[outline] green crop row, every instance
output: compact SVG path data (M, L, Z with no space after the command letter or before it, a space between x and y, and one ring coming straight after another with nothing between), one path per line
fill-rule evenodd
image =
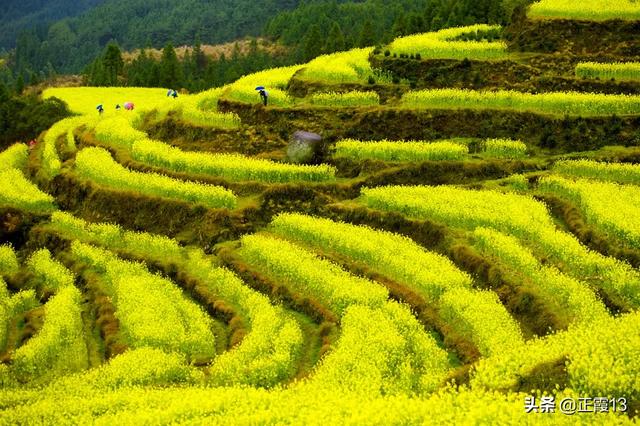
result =
M249 329L239 345L217 357L209 372L209 381L213 384L223 386L242 384L257 386L273 386L288 378L293 374L303 341L302 333L296 321L286 315L282 308L273 306L267 297L246 286L237 276L225 269L218 266L200 250L180 247L177 242L166 237L152 234L125 231L116 225L88 223L63 212L55 212L51 218L52 222L49 226L69 239L73 239L101 246L155 262L165 262L169 259L176 264L178 269L198 280L207 290L238 309L241 316L247 319Z
M346 158L357 160L373 159L387 161L426 161L449 160L460 160L466 157L469 149L465 146L454 142L444 141L427 142L381 141L375 141L365 142L349 139L337 142L335 156L339 158Z
M101 148L85 148L77 154L75 164L76 170L80 176L101 185L115 189L120 189L138 192L146 195L161 197L195 203L200 203L211 208L234 208L236 204L236 198L232 192L221 187L174 179L154 173L141 173L128 170L113 160L109 152Z
M423 395L437 390L442 384L450 367L447 353L439 347L433 337L427 334L408 308L395 302L386 302L379 308L355 304L347 308L341 321L341 336L332 351L319 363L309 385L319 393L325 390L341 393L359 393L369 395L395 395L410 394Z
M482 253L493 257L505 265L519 277L522 277L522 282L530 284L546 303L554 307L555 312L567 312L570 321L587 323L599 317L608 315L606 308L593 291L586 283L578 281L562 273L556 268L542 264L536 259L531 251L520 244L516 238L504 234L488 228L478 228L473 232L474 245Z
M398 55L410 55L419 54L422 59L473 59L482 60L507 58L507 45L502 41L495 42L491 41L464 41L458 39L466 35L499 31L502 27L481 24L464 27L449 28L434 32L406 36L395 39L388 47L390 53Z
M135 348L146 346L156 347L170 352L174 351L183 353L191 359L204 358L211 358L215 356L215 339L211 329L211 321L201 307L190 300L170 281L157 275L152 274L141 264L123 261L110 252L74 240L70 249L76 258L90 265L96 272L100 273L106 289L116 310L115 314L120 324L120 333L128 345Z
M493 158L514 159L518 159L526 157L527 147L523 142L503 139L489 139L484 142L484 151L485 155Z
M380 97L376 92L370 91L350 91L352 92L339 93L335 92L317 93L312 94L309 98L310 103L314 105L332 107L353 107L374 106L380 104Z
M172 171L210 175L236 181L284 182L297 181L325 181L335 179L335 168L325 165L315 166L284 164L262 159L251 158L237 154L215 154L195 152L186 152L161 142L144 139L134 143L132 147L132 155L134 159L143 163L165 168Z
M539 189L544 192L557 195L577 204L585 214L587 222L596 226L622 245L636 249L640 248L640 206L638 202L640 198L640 188L632 185L621 185L614 183L580 180L574 181L557 176L548 176L541 179L539 183Z
M541 19L566 19L596 21L602 21L619 19L624 20L640 20L640 6L636 0L585 0L578 2L571 0L542 0L533 4L530 8L528 14L529 17Z
M622 184L627 184L640 185L640 165L636 164L620 163L607 163L588 160L568 160L556 162L553 167L553 171L564 176L582 178L586 178Z
M425 220L432 220L472 231L477 227L488 227L515 237L538 252L537 256L548 257L565 273L575 278L602 288L608 295L623 306L636 307L640 306L640 274L628 264L587 249L573 236L557 229L547 210L545 205L528 196L485 190L472 190L446 186L390 186L363 189L360 201L371 208L399 212L413 218Z
M0 153L0 171L13 168L23 171L26 169L28 157L28 148L26 144L16 143L8 148L4 151Z
M577 77L583 78L594 79L628 81L640 81L640 63L636 62L628 63L605 63L585 62L577 64L575 71Z
M296 293L314 298L329 308L340 317L350 305L358 304L373 307L379 307L388 299L388 291L383 287L367 279L354 276L331 262L318 258L312 253L286 241L268 236L256 234L244 236L241 240L242 245L238 252L242 258L280 283L284 283Z
M46 214L50 213L56 209L53 197L43 192L34 184L26 178L20 170L16 169L7 169L5 170L0 170L0 207L9 207L24 211L37 214Z
M510 91L477 91L462 89L429 89L431 90L412 91L404 94L401 100L401 106L415 108L438 109L490 109L558 115L585 116L631 115L640 114L640 96L634 95L614 95L572 92L554 92L535 94Z
M296 214L282 214L275 218L268 229L278 235L318 249L324 252L333 253L348 257L380 274L393 280L417 293L442 311L444 319L449 321L451 328L475 342L483 355L488 355L509 345L518 345L522 343L522 337L518 326L493 293L471 290L471 278L455 267L451 261L440 255L426 251L410 239L395 234L328 220ZM482 306L482 309L469 309L465 306Z
M59 289L44 306L44 325L35 336L13 353L11 370L18 380L36 380L40 381L46 378L50 380L58 376L83 370L88 367L88 359L87 348L84 338L84 326L82 318L82 299L80 291L71 285ZM47 268L46 264L40 267Z

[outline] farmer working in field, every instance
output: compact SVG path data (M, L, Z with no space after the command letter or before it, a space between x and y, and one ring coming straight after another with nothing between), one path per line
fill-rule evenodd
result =
M264 86L259 86L255 89L258 90L264 106L267 106L268 100L268 93L265 89Z

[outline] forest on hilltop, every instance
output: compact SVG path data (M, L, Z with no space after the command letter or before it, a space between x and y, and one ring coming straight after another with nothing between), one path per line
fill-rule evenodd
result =
M32 78L41 79L57 74L79 73L98 56L111 41L126 50L147 47L161 48L167 45L195 45L198 41L207 44L222 43L250 36L265 35L292 48L287 63L301 62L323 53L388 42L395 36L475 23L505 23L513 4L523 0L404 0L393 2L370 0L359 2L331 0L277 0L239 1L219 0L212 2L200 0L169 1L165 0L108 0L101 3L85 1L75 9L63 1L54 12L44 5L34 5L35 12L31 14L21 13L14 0L0 17L0 24L11 29L0 41L0 49L12 49L7 56L10 73L6 70L0 74L0 80L13 81L21 74L28 83ZM239 65L241 73L255 70ZM265 62L265 66L273 66L274 62ZM237 77L237 73L230 73L231 78Z

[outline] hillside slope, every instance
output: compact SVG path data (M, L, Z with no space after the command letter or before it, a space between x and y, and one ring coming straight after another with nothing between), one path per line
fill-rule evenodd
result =
M45 25L63 19L76 16L87 10L96 6L105 0L61 0L54 2L43 0L4 0L2 9L0 9L0 26L3 30L0 33L0 48L10 48L14 46L16 41L16 37L20 30L33 27L39 25Z
M207 1L203 0L183 0L179 1L157 0L108 0L76 17L55 22L46 33L30 34L28 41L21 37L18 54L36 69L42 69L49 61L58 73L77 72L93 59L108 42L114 40L125 49L137 48L150 44L154 47L161 47L169 41L177 45L192 44L198 36L203 42L215 44L247 36L260 34L267 21L281 11L297 7L298 0L257 1L241 0L236 1L224 0ZM17 37L18 31L12 31L14 39L5 41L5 47ZM36 21L26 21L21 29ZM67 52L64 56L59 52Z

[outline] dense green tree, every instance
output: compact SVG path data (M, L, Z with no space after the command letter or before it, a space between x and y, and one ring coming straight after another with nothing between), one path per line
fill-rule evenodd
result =
M206 69L208 64L208 60L206 56L202 50L200 40L199 42L199 38L196 42L193 52L193 56L194 66L196 73L197 77L202 77Z
M168 43L163 50L161 59L159 65L159 82L162 87L172 88L181 87L182 81L182 68L172 44Z
M325 53L330 53L345 50L346 46L344 36L339 24L335 21L332 26L323 49Z
M395 20L391 31L393 38L403 36L408 34L406 19L404 13L400 13Z
M323 46L323 40L321 34L319 25L315 24L312 24L309 29L309 30L304 38L302 46L303 60L308 61L317 56L321 54Z
M0 151L4 150L8 145L21 141L25 141L36 138L41 133L49 128L56 122L70 115L70 113L63 102L54 98L43 100L34 95L24 96L20 96L16 95L11 97L7 91L0 86Z
M20 74L16 80L15 87L15 91L19 96L24 91L25 83L24 78L22 74Z
M366 47L375 45L377 43L378 39L375 33L374 27L372 21L369 19L367 19L362 27L362 28L358 42L359 47Z
M124 63L121 52L117 44L111 42L107 47L103 56L102 61L105 79L105 85L110 86L117 86L119 77L123 73Z

